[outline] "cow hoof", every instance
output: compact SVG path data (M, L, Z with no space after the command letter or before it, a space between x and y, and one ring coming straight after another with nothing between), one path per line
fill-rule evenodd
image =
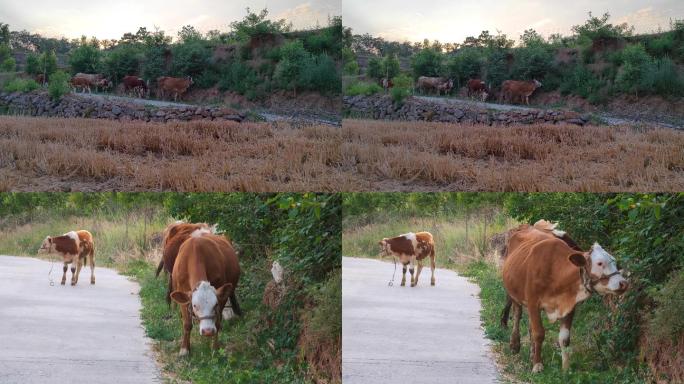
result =
M181 348L179 354L180 357L188 355L189 351L189 350L185 348Z
M432 280L431 282L431 286L435 286L435 280Z
M95 283L95 279L94 278L90 280L92 281L90 282L93 286Z
M76 284L77 283L72 281L71 284L71 286L75 286Z
M532 370L533 373L538 373L542 371L543 369L543 364L541 363L535 363Z
M511 343L510 346L511 351L516 354L519 353L520 349L520 344L518 343Z
M65 285L65 281L61 281L60 285L61 283L61 285Z
M405 286L406 285L405 282L403 282L399 285L401 286Z

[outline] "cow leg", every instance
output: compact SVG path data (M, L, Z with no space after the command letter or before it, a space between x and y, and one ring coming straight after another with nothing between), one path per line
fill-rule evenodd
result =
M94 256L94 250L91 250L88 255L88 262L90 267L91 275L91 284L95 284L94 267L95 269Z
M402 277L401 286L405 286L406 281L406 277L407 267L404 263L402 271Z
M411 287L415 287L416 283L415 282L414 274L416 261L416 256L414 255L410 257L410 261L409 270L411 277Z
M562 364L562 368L565 372L569 367L569 355L570 335L570 331L572 324L574 314L574 310L567 315L561 319L561 324L559 332L559 345L561 350Z
M510 348L513 353L518 353L520 349L520 321L522 314L522 306L512 301L513 315L513 321L512 332L510 338Z
M532 372L537 373L543 371L542 356L542 346L545 332L542 324L541 313L539 308L536 304L532 303L528 305L529 325L531 329L531 346L533 346L533 367Z
M73 260L71 264L71 268L70 268L72 273L71 284L72 286L76 284L77 275L76 274L76 267L79 263L80 258L77 256L76 255L75 260Z
M61 281L61 285L65 285L66 280L66 276L68 268L68 263L65 262L63 265L63 276Z
M73 285L77 284L80 274L81 269L85 258L82 258L79 256L76 263L76 268L75 279L72 273L72 285Z
M423 268L422 260L417 260L417 268L415 280L415 285L417 285L419 278L420 275Z
M180 308L183 324L183 333L179 355L180 356L184 356L189 353L190 343L190 335L192 328L192 319L191 319L188 306L184 305L179 305L179 310Z
M434 252L432 253L430 257L431 267L431 285L434 286L435 284L435 259Z

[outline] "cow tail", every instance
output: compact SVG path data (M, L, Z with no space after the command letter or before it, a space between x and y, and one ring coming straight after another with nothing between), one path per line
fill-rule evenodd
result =
M507 293L506 298L506 303L504 309L503 309L500 323L503 328L508 328L508 323L510 312L510 310L512 306L512 300L511 298Z
M168 283L166 297L166 301L168 306L170 307L171 305L171 295L173 287L172 282L172 274L169 274L168 277Z
M233 292L229 297L230 302L233 313L234 313L238 316L242 316L242 312L239 305L235 292Z
M155 278L157 278L159 275L164 265L164 263L163 259L160 261L156 270Z

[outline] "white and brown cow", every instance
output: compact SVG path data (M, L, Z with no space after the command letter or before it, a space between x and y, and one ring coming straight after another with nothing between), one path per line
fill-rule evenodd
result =
M543 223L537 223L533 226L523 225L512 231L507 246L507 251L503 269L503 283L514 309L514 320L510 343L511 350L516 354L520 348L519 324L523 306L527 307L529 317L531 341L531 356L533 363L533 372L540 372L543 368L541 350L545 332L541 320L542 309L552 323L560 319L559 344L561 348L562 366L564 370L569 368L569 348L570 333L575 307L594 293L601 295L619 295L625 292L629 284L617 268L615 259L596 242L589 251L584 252L573 246L564 238L567 234ZM506 326L508 313L505 309L502 323Z
M384 238L379 242L381 257L390 256L395 257L403 266L401 286L405 286L407 265L409 265L409 269L411 276L411 287L415 287L418 283L419 277L423 267L422 260L429 256L431 263L431 285L435 286L435 250L433 236L428 232L422 232L412 233L413 232L391 238ZM414 270L416 263L418 267L414 278Z
M222 323L222 310L229 300L235 312L240 313L235 291L239 280L240 270L237 255L231 243L224 236L214 235L202 229L197 229L180 247L173 268L173 291L170 296L179 306L183 323L183 334L180 351L181 356L188 354L190 347L190 334L193 323L193 319L199 322L199 331L200 335L214 338L214 349L218 348L218 336Z
M79 230L77 231L71 231L61 236L54 237L50 236L46 237L38 251L50 253L54 251L61 255L63 259L63 276L60 284L65 285L68 265L71 264L72 277L71 282L72 286L77 284L81 268L87 261L90 266L91 272L91 284L95 284L94 267L94 245L93 238L90 232L86 230Z

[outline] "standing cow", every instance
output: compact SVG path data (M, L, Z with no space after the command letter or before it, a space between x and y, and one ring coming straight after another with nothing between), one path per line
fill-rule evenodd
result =
M533 366L532 372L539 372L543 369L542 358L542 347L545 331L542 324L541 311L544 310L550 322L561 321L559 336L563 370L569 369L569 353L570 331L576 306L595 293L602 295L621 295L628 287L628 283L617 268L615 259L596 242L587 253L572 248L572 244L562 238L566 234L555 229L542 228L535 226L523 225L513 231L508 241L503 270L503 283L514 309L514 319L510 342L511 350L516 354L520 348L519 324L523 306L527 307L530 325L531 355ZM506 325L508 313L505 309L502 324Z
M133 92L137 97L144 98L148 90L147 83L143 79L136 76L128 75L123 78L122 81L124 85L124 93L128 94L129 92Z
M417 90L422 93L426 93L430 94L432 91L436 91L439 95L444 90L446 94L450 91L453 86L453 80L440 77L434 77L420 76L417 81L416 86Z
M95 284L94 267L94 245L93 238L90 232L86 230L80 230L76 231L71 231L61 236L54 237L50 236L46 237L38 251L39 253L43 251L49 253L55 251L63 257L63 276L61 281L61 285L65 285L68 266L70 263L72 275L71 284L73 286L77 284L82 265L87 261L90 266L91 274L91 284Z
M198 230L180 246L177 259L173 268L173 291L170 296L179 306L183 323L183 334L180 351L181 356L189 354L190 345L190 334L195 318L199 323L199 332L201 336L214 337L213 344L214 349L218 349L218 336L222 323L222 310L229 299L236 313L240 312L235 292L240 274L240 269L236 253L231 244L225 237L202 232Z
M435 249L433 237L429 232L423 232L413 233L412 232L392 238L384 238L379 242L381 257L390 256L395 257L403 266L401 286L405 286L407 265L410 264L409 269L411 277L411 287L415 287L418 283L419 277L423 267L422 260L429 256L431 263L431 269L432 273L431 280L431 285L435 286ZM414 265L419 265L414 279Z
M174 101L178 101L192 84L194 84L192 77L179 78L173 77L162 76L157 79L157 84L160 97L163 99L166 94L173 95Z
M513 104L518 98L522 104L523 100L529 106L529 97L533 94L536 89L541 87L543 84L535 79L531 81L525 81L507 80L502 83L501 92L499 98L499 102L508 100Z
M479 79L469 79L467 83L467 96L472 98L475 95L479 95L479 97L483 102L487 100L488 97L491 92L487 86L485 82Z

